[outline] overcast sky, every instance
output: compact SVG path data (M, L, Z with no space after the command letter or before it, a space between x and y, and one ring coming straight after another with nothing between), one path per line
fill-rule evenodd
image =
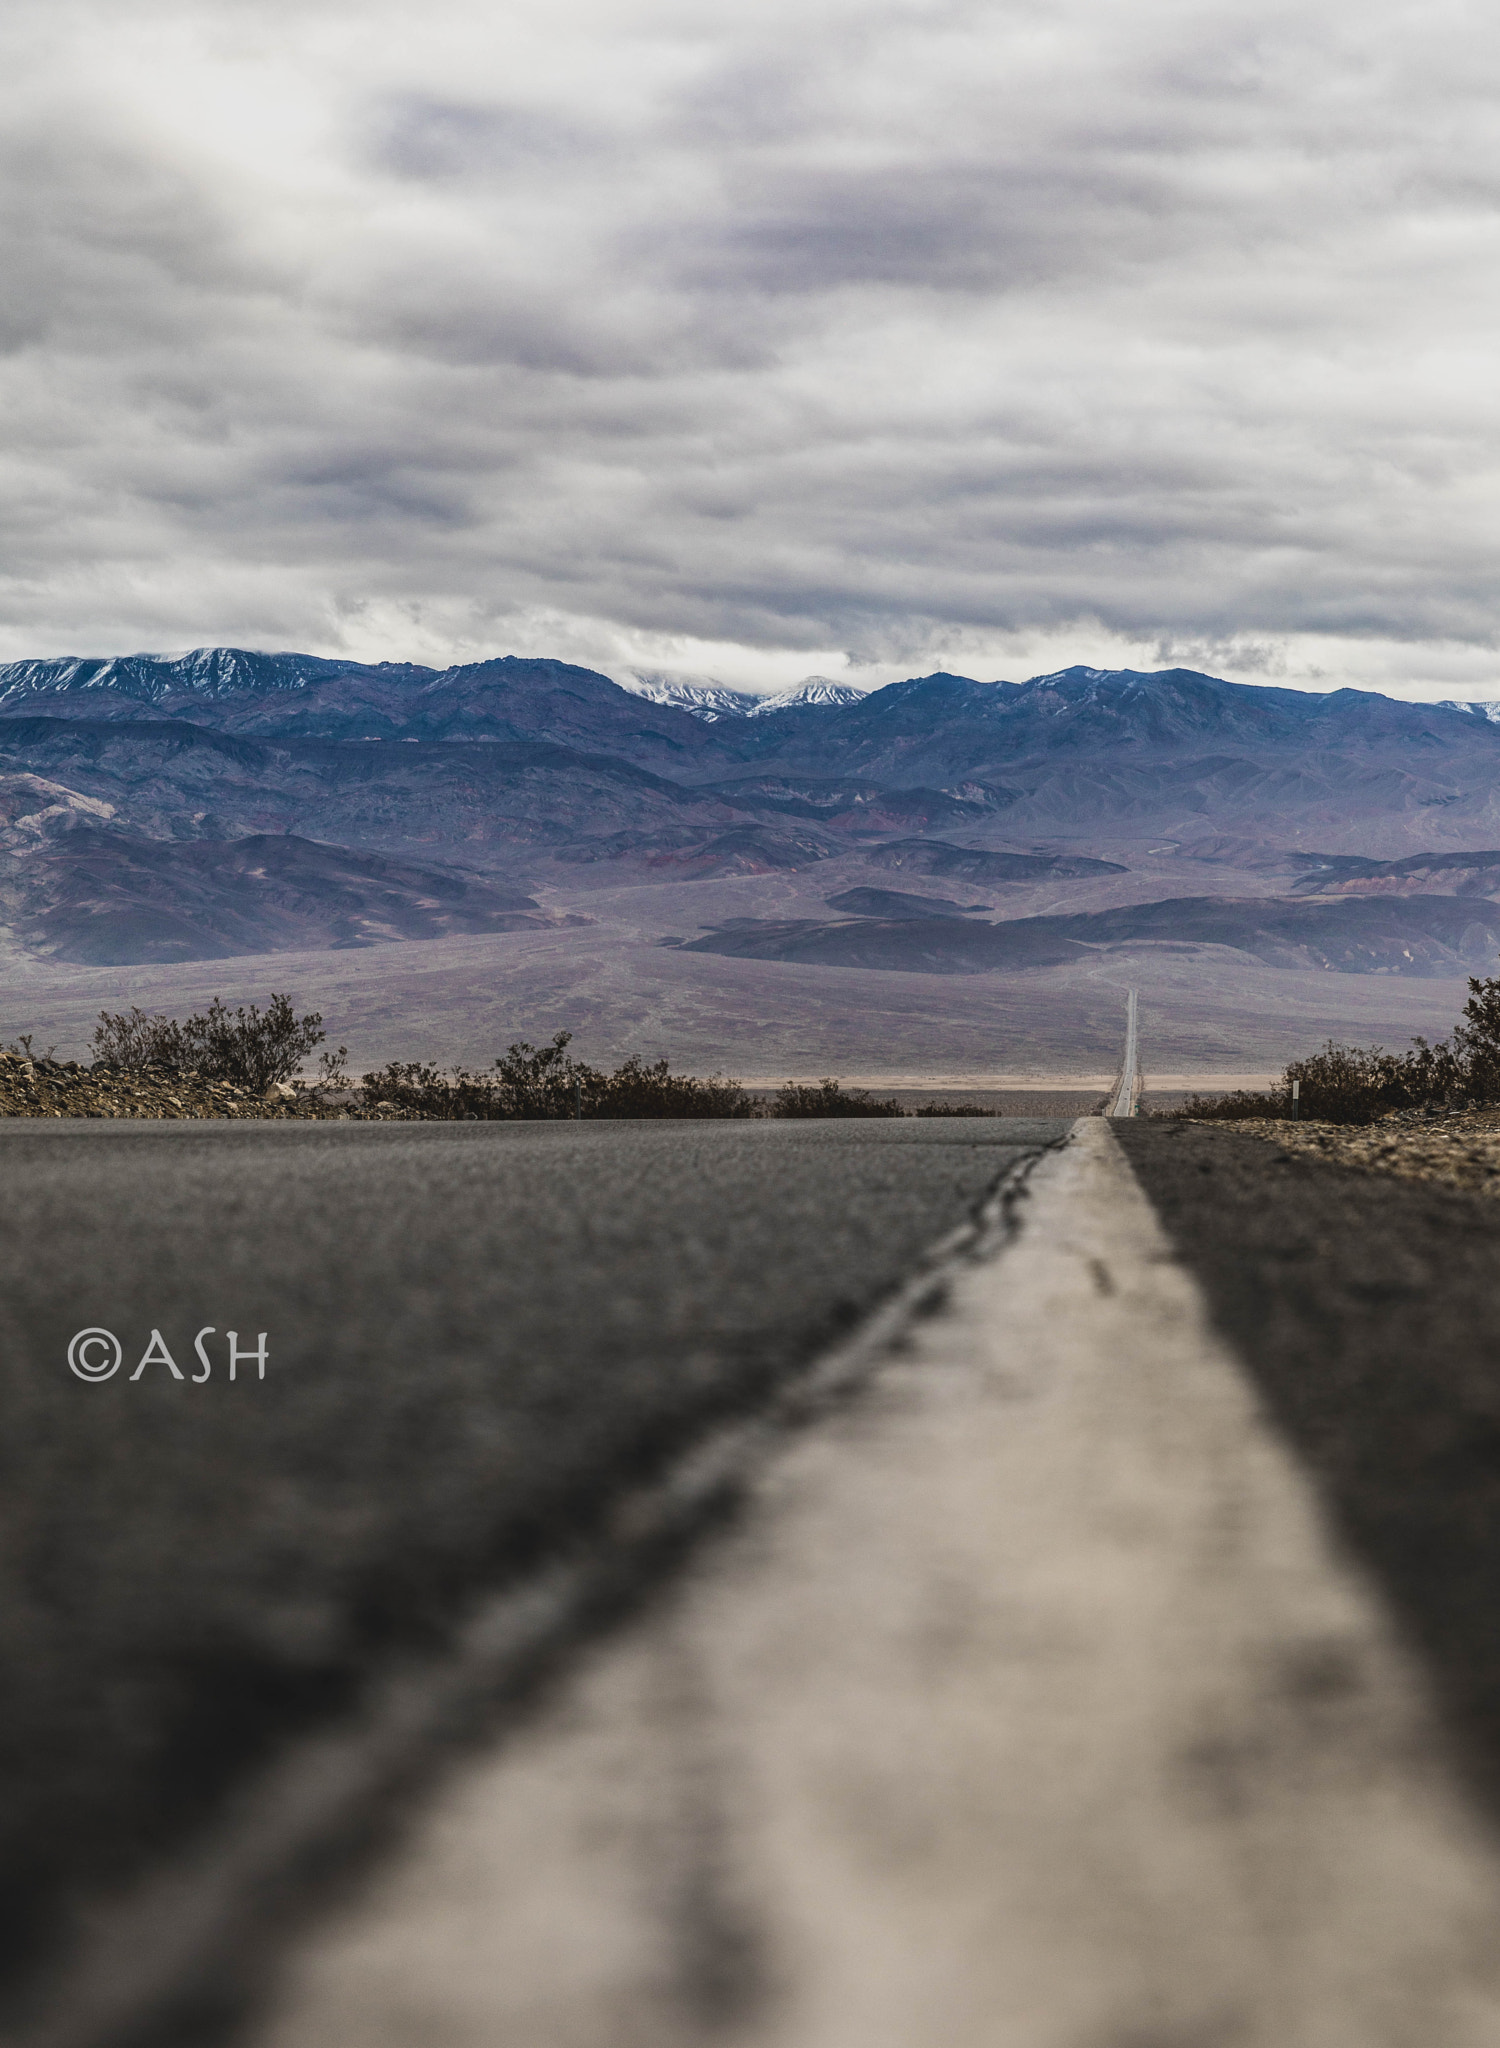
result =
M438 661L524 651L778 687L811 671L876 682L938 666L1016 678L1074 660L1151 668L1178 661L1246 679L1500 697L1499 28L1481 7L1368 0L1000 0L692 0L8 0L0 31L5 97L0 655L223 643Z

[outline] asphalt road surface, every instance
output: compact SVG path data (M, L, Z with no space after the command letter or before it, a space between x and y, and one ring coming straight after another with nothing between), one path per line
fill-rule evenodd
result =
M12 1977L67 1933L70 1912L119 1891L193 1836L210 1838L227 1793L309 1728L341 1726L376 1673L409 1654L439 1655L480 1594L535 1580L546 1562L582 1544L606 1545L611 1509L728 1417L753 1413L894 1289L933 1242L968 1218L1015 1163L1063 1138L1065 1122L996 1121L567 1126L0 1124L0 1370L6 1395L0 1481L0 1854ZM1307 1160L1225 1129L1122 1122L1111 1125L1217 1328L1428 1675L1476 1810L1500 1818L1500 1217L1492 1200ZM92 1385L68 1369L69 1340L88 1327L120 1339L120 1368ZM1331 1664L1302 1674L1312 1706L1347 1704L1348 1675ZM243 1355L265 1331L268 1364L226 1371L229 1330ZM80 1362L111 1359L102 1337Z
M1458 1772L1422 1671L1378 1588L1339 1541L1314 1483L1221 1334L1104 1118L1087 1118L1030 1170L987 1254L950 1262L943 1305L913 1323L851 1399L769 1448L738 1515L616 1636L574 1661L532 1719L457 1762L402 1842L339 1909L292 1931L245 2048L706 2048L1079 2048L1082 2043L1254 2048L1493 2048L1500 2035L1500 1848ZM1226 1271L1249 1208L1249 1267L1325 1210L1381 1233L1380 1199L1310 1180L1275 1223L1275 1149L1146 1132L1152 1177L1198 1218L1219 1208ZM1369 1447L1376 1386L1348 1386L1336 1435ZM1324 1354L1301 1346L1292 1376L1316 1381ZM1399 1340L1381 1357L1379 1378L1402 1372Z
M77 1909L110 1894L212 1819L227 1790L295 1732L337 1717L383 1660L440 1642L476 1592L516 1580L598 1528L611 1503L721 1418L754 1407L888 1293L931 1244L968 1218L1016 1160L1062 1136L1066 1123L1006 1121L409 1126L10 1123L0 1127L0 1363L7 1419L0 1443L0 1654L8 1675L0 1724L0 1932L13 1973L43 1958ZM69 1369L69 1342L88 1328L105 1333L76 1353L84 1372L122 1363L92 1382Z

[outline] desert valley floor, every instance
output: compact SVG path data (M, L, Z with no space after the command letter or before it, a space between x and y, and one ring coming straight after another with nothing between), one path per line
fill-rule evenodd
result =
M589 923L329 951L284 952L174 965L65 966L13 951L4 961L0 1039L28 1030L69 1057L83 1056L97 1012L133 1004L182 1014L220 994L233 1004L285 989L300 1008L316 1008L357 1069L399 1057L486 1064L511 1041L571 1029L579 1056L605 1063L633 1052L702 1072L719 1069L756 1082L834 1072L853 1082L991 1085L1058 1078L1106 1079L1118 1060L1126 988L1140 989L1142 1055L1147 1074L1218 1080L1273 1071L1330 1037L1394 1045L1447 1031L1465 999L1465 980L1269 967L1234 947L1167 942L1108 948L1067 965L969 974L891 971L688 953L673 944L735 919L828 919L827 898L855 886L902 881L851 855L791 873L585 887L527 884L545 912ZM1071 913L1174 897L1281 895L1287 878L1260 870L1115 843L1098 849L1127 872L1002 890L956 884L954 895L984 897L1002 919Z

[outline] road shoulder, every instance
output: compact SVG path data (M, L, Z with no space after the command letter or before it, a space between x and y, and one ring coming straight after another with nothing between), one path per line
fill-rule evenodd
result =
M1163 1123L1120 1127L1121 1142L1221 1332L1243 1361L1269 1413L1312 1477L1342 1540L1377 1580L1405 1635L1423 1657L1478 1792L1500 1813L1500 1381L1500 1246L1492 1197L1305 1155L1225 1127Z
M1488 1108L1462 1111L1409 1111L1392 1113L1366 1126L1348 1126L1313 1120L1248 1119L1234 1122L1231 1134L1257 1137L1294 1156L1417 1180L1430 1181L1488 1195L1500 1194L1500 1110Z

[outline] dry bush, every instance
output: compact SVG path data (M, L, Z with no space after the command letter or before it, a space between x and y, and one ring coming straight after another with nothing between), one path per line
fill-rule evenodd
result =
M1218 1097L1193 1097L1183 1109L1162 1113L1171 1118L1229 1120L1290 1117L1292 1083L1299 1084L1299 1116L1344 1125L1363 1125L1395 1109L1441 1109L1500 1101L1500 979L1469 978L1469 998L1450 1040L1431 1044L1417 1036L1406 1053L1343 1045L1329 1039L1320 1052L1287 1065L1280 1088L1262 1095L1243 1091Z
M422 1120L459 1120L488 1119L497 1115L493 1085L485 1075L475 1075L459 1067L444 1071L433 1063L391 1061L386 1067L365 1076L359 1091L366 1108L393 1108Z
M756 1116L756 1105L740 1082L717 1075L706 1078L671 1074L666 1059L647 1067L637 1056L630 1056L610 1077L597 1076L593 1093L585 1093L584 1115L604 1119L746 1119Z
M1192 1095L1185 1104L1175 1109L1146 1111L1147 1118L1161 1120L1241 1120L1285 1117L1289 1112L1289 1097L1279 1092L1237 1091L1219 1096Z
M232 1012L216 997L205 1014L191 1016L183 1022L134 1007L126 1013L102 1012L92 1040L96 1063L131 1071L152 1068L178 1074L195 1072L207 1079L224 1081L259 1092L294 1075L308 1054L326 1037L319 1012L297 1017L287 996L273 993L265 1013L253 1005Z
M876 1099L863 1089L845 1090L837 1079L827 1077L816 1084L785 1083L777 1092L770 1114L777 1118L876 1117L903 1117L907 1112L892 1098Z
M649 1066L637 1056L628 1057L611 1075L572 1058L566 1050L572 1035L562 1030L541 1048L524 1041L513 1043L489 1072L476 1073L458 1066L445 1071L430 1063L394 1062L365 1078L361 1094L367 1106L391 1106L414 1116L444 1120L506 1120L744 1119L756 1115L756 1106L738 1081L716 1076L707 1079L671 1073L665 1059Z

